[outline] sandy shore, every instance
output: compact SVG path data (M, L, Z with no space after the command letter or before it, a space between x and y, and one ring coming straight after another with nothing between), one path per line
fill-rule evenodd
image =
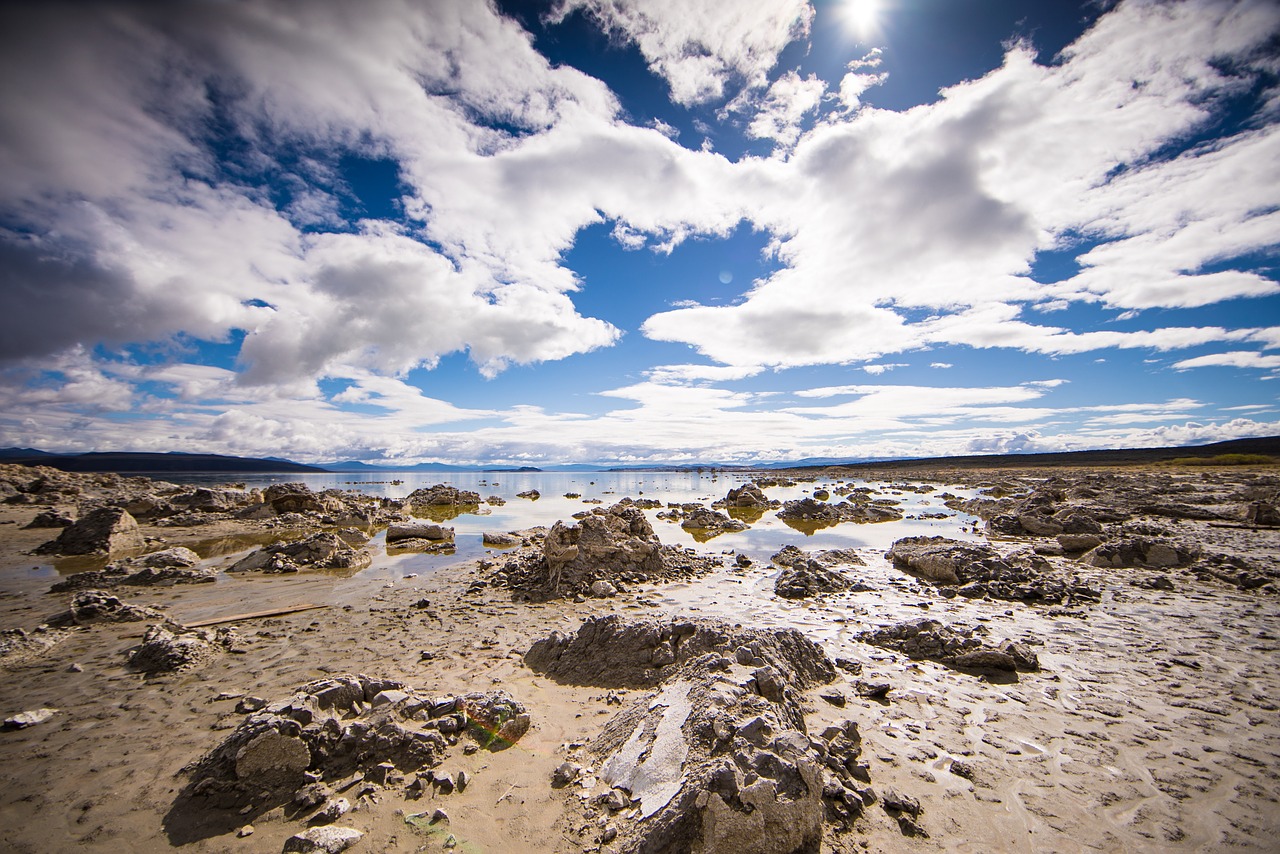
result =
M459 850L480 852L597 850L600 827L585 817L576 787L553 789L549 783L569 744L589 743L624 702L642 693L562 685L529 670L521 659L531 644L555 629L571 633L590 615L613 613L639 617L708 616L760 627L795 626L820 643L829 656L859 663L861 675L843 672L834 685L849 701L841 708L819 698L828 685L805 696L809 732L848 718L858 721L873 787L907 793L922 805L918 823L929 835L911 837L877 804L845 832L829 826L823 851L1272 851L1280 830L1280 600L1274 584L1248 591L1187 571L1170 572L1173 590L1137 586L1147 571L1072 565L1102 596L1096 605L1057 609L989 599L941 598L933 585L896 569L877 551L867 550L857 574L869 589L792 602L771 595L776 566L726 567L698 580L632 586L615 598L524 603L486 582L492 569L474 560L370 589L333 575L243 576L217 584L115 590L130 603L158 607L179 623L302 603L330 606L287 616L239 621L234 651L187 672L147 676L127 668L127 652L139 644L147 623L109 623L65 630L49 648L7 662L0 674L0 717L46 707L58 710L47 722L0 734L0 849L15 851L277 851L305 825L279 808L260 813L186 808L183 769L209 751L245 717L235 710L240 697L285 698L306 682L345 672L398 680L437 696L501 687L530 708L534 726L514 747L499 752L451 753L445 765L471 776L466 790L409 800L392 787L364 796L341 822L365 833L356 851L406 851ZM1042 670L1005 679L985 678L860 642L858 632L923 615L1032 645ZM68 596L47 593L52 580L26 553L51 537L49 530L22 530L41 507L0 505L0 629L33 629L67 607ZM1178 520L1177 537L1216 553L1238 555L1279 575L1280 530ZM223 540L230 555L250 545L225 521L219 529L147 528L171 546ZM411 826L404 817L441 807L449 818L425 829ZM860 697L858 681L891 684L884 700ZM995 479L997 475L972 472L951 477Z

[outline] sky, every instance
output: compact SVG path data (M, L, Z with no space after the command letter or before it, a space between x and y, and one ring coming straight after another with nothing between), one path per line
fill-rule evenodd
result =
M1269 0L1074 2L1006 0L312 0L41 1L0 4L0 445L57 451L175 451L399 464L732 463L1189 445L1280 432L1280 5Z

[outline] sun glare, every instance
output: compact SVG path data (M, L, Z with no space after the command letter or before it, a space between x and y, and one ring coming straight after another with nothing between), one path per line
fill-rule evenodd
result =
M884 0L843 0L842 7L842 15L845 27L854 35L860 39L869 39L879 34L881 18L884 7Z

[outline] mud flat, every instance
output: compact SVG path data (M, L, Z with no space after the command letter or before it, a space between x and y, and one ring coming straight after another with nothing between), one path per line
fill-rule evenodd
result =
M1269 467L950 470L862 473L863 487L838 472L792 472L852 508L833 512L832 531L851 530L902 492L926 489L955 521L954 536L899 538L892 548L806 549L803 533L778 561L735 559L730 532L697 553L664 545L653 507L585 505L583 519L547 519L543 528L504 533L484 556L410 576L363 581L358 567L387 559L379 532L394 524L425 535L409 548L448 549L447 524L427 525L404 503L284 489L188 489L135 478L0 468L0 747L0 849L16 851L281 851L285 850L434 851L758 850L763 851L1271 851L1280 829L1280 533L1275 515L1280 479ZM105 512L96 537L115 553L31 555L99 507L126 508L132 523Z

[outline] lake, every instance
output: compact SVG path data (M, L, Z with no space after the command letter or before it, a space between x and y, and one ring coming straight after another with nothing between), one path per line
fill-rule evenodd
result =
M280 482L304 482L311 490L340 489L399 499L420 488L442 483L479 493L483 501L494 495L506 502L499 506L482 503L476 512L459 514L445 522L455 529L456 552L452 555L386 554L383 533L373 539L376 556L372 566L356 574L356 578L383 579L423 572L440 565L482 556L491 550L480 543L485 531L508 531L572 520L573 514L612 504L625 497L657 499L665 505L695 502L707 505L724 497L728 490L757 478L756 474L715 472L600 472L529 472L425 473L416 472L305 474L230 476L223 474L168 476L170 482L210 484L233 482L260 488ZM846 548L885 550L898 538L915 535L938 535L974 540L971 527L976 518L947 509L940 495L945 492L968 497L974 490L938 484L935 492L923 494L882 481L866 482L850 478L807 482L765 488L766 496L783 502L808 496L816 487L843 484L874 488L880 497L897 501L905 517L944 513L946 518L913 518L874 524L844 523L808 534L790 527L768 510L745 531L723 534L701 543L676 523L657 518L658 508L645 511L663 543L690 547L702 553L744 553L754 561L765 562L783 546L791 543L807 550ZM516 496L532 488L542 495L537 501Z

